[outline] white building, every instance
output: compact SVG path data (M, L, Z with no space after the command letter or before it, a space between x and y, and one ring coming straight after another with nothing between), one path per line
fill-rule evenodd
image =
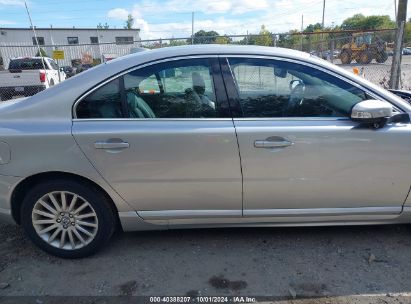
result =
M65 54L65 59L59 62L59 66L68 65L75 65L82 61L89 64L90 59L96 63L100 62L104 57L111 56L122 56L130 53L130 49L140 46L140 42L139 29L109 29L87 28L71 28L35 28L38 44L51 58L53 50L63 50ZM34 56L38 52L38 48L32 28L0 28L0 56L3 60L3 65L7 67L10 59L14 57L21 57Z

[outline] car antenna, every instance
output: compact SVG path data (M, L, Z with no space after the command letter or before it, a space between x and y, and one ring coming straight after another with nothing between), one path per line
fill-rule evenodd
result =
M45 63L38 40L38 38L34 27L33 24L29 10L26 0L24 2L27 14L31 25L38 50L39 56L40 54L42 64L45 71L46 73L46 68ZM50 86L48 76L47 78L47 73L46 76L47 85Z

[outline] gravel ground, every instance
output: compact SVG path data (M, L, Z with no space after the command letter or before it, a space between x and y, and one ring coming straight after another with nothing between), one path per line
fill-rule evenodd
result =
M183 296L187 295L268 296L275 297L281 303L411 303L411 230L406 226L326 227L318 228L258 228L178 230L155 232L120 233L98 254L88 258L77 260L64 260L53 257L37 249L25 236L21 228L8 225L0 225L0 303L15 303L15 296L33 296L19 299L38 304L52 302L46 296L109 296L164 295ZM67 303L61 299L55 303ZM87 302L91 298L82 298Z
M351 71L355 67L357 67L364 78L376 84L385 88L389 88L390 70L391 72L392 57L388 57L390 58L383 64L379 64L374 61L372 63L365 65L354 63L347 65L341 65L340 61L338 60L335 61L336 64L345 69ZM400 89L411 90L411 55L402 56Z

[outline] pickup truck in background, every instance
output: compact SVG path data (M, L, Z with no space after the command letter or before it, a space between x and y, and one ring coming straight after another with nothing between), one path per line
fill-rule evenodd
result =
M0 71L0 100L2 101L12 99L16 97L27 96L31 96L65 80L66 76L64 72L59 70L58 66L53 59L46 57L28 57L24 58L15 58L10 60L8 70Z

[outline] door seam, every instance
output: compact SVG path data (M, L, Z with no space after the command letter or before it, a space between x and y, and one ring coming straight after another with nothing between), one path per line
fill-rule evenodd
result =
M242 164L242 160L240 148L238 136L236 126L233 118L232 117L232 121L235 133L237 143L239 159L240 161L241 182L241 201L242 205L241 214L243 218L244 216L244 178Z
M235 134L236 139L239 158L240 164L241 184L241 216L244 217L244 178L242 165L242 161L240 148L238 136L236 126L234 120L233 114L232 107L231 103L229 102L230 96L229 98L228 94L225 77L221 66L221 59L226 58L224 57L218 56L219 71L223 82L226 96L230 110L231 118Z

